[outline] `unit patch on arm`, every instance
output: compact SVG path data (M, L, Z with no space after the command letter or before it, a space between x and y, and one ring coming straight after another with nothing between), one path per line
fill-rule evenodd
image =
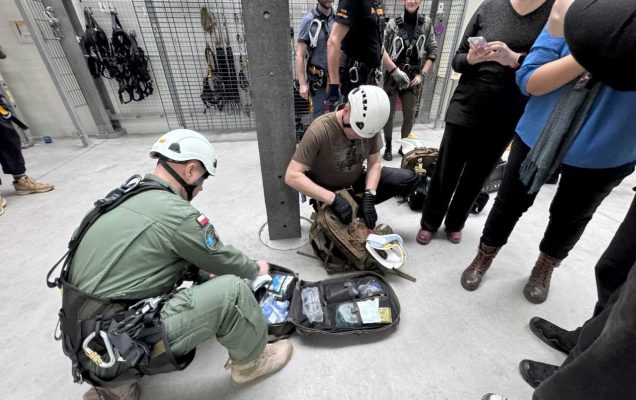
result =
M207 228L205 235L205 244L210 250L215 251L222 247L222 243L217 234L213 226L213 225L210 224Z
M204 230L203 238L204 244L208 249L212 251L216 251L220 249L223 245L213 225L209 223L208 217L202 214L196 217L197 224Z

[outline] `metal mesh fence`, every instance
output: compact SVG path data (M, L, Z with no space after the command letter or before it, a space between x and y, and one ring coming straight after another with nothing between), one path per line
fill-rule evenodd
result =
M105 80L108 93L119 119L147 117L166 118L169 128L185 127L205 132L224 132L254 130L255 126L250 87L249 62L242 16L241 2L236 0L112 0L108 1L82 0L78 5L92 10L95 19L110 38L112 28L110 11L115 10L124 30L136 32L138 41L149 59L149 66L154 83L154 93L141 101L120 105L116 80ZM431 7L439 11L433 16L439 48L437 60L424 83L419 95L417 119L420 123L440 118L447 96L450 73L449 62L455 50L466 0L424 0L419 11L431 16ZM46 36L46 41L75 107L86 106L85 101L60 45L51 32L41 3L34 0L25 0ZM301 18L316 5L315 0L289 0L291 23L289 37L275 40L290 40L292 50L288 60L295 74L294 58ZM303 100L295 89L294 100L297 126L306 126L310 119L309 103ZM384 0L386 18L392 18L403 13L403 0ZM83 18L82 10L78 8L78 14Z
M240 2L231 0L131 0L138 23L134 23L131 10L118 8L123 24L127 22L126 15L131 14L130 22L132 27L139 29L156 72L157 85L170 127L187 127L204 131L224 132L254 129L255 123L252 112L252 100L249 88L249 63L245 43L250 39L245 37ZM465 0L449 0L439 3L439 11L436 18L436 32L441 32L439 54L434 73L425 82L418 105L420 121L427 121L436 116L441 102L441 95L449 57L454 52L456 37L448 37L447 32L454 32L461 21ZM291 40L292 53L289 60L295 75L294 61L296 44L301 20L305 14L316 5L315 0L289 0L291 22L290 37L279 40ZM309 124L309 106L296 92L294 98L297 124ZM390 18L403 13L403 0L386 0L385 4L386 16ZM425 0L420 8L428 15L433 4L433 0ZM157 65L160 61L160 72Z
M147 42L149 37L155 41L165 79L157 82L167 113L169 127L186 127L203 131L237 131L254 129L255 125L251 108L251 95L249 89L249 76L240 1L160 0L133 0L137 15L146 17L149 24L140 24L140 30Z
M41 32L48 53L53 64L57 70L58 75L69 100L77 110L87 105L86 101L71 68L68 60L57 37L54 34L49 24L49 20L45 13L45 7L41 2L34 0L28 0L22 2L26 10L32 17L37 29Z
M162 65L156 43L152 35L148 36L145 32L152 29L146 12L137 12L131 0L110 0L106 2L91 0L83 0L79 5L90 10L94 18L110 39L112 32L112 25L111 10L117 12L117 16L125 32L135 32L138 43L143 49L149 60L148 66L154 83L154 93L140 101L132 101L123 105L119 99L119 83L114 79L99 78L105 81L107 90L115 111L119 119L149 117L158 117L164 115L165 111L163 107L162 96L169 97L169 93L161 93L165 86L165 75L161 69ZM77 10L83 23L83 10Z

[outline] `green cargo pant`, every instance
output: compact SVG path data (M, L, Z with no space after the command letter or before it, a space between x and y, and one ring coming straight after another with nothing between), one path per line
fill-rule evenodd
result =
M180 291L165 304L161 312L161 319L166 330L171 351L178 357L186 354L203 342L214 337L228 350L232 363L243 364L256 359L263 350L267 341L267 323L254 296L244 281L233 275L224 275Z
M263 350L267 341L267 323L261 312L261 309L250 290L243 280L233 275L224 275L180 291L163 306L161 316L167 335L171 350L176 357L183 356L205 341L214 337L228 350L231 360L237 364L243 364L256 359ZM129 369L127 363L117 363L112 367L104 370L90 361L86 361L83 366L102 379L109 380Z
M392 77L389 76L386 80L384 88L389 97L390 105L390 111L389 118L384 127L385 142L390 143L392 138L393 126L393 120L396 109L396 100L399 95L402 104L403 122L401 128L401 137L402 139L406 138L413 128L415 116L415 111L417 99L417 87L410 87L404 90L397 90L396 85Z

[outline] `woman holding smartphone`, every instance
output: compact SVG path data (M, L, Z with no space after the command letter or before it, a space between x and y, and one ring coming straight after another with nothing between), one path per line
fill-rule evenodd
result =
M461 232L472 206L485 182L513 137L517 122L523 112L527 99L520 91L515 81L515 73L546 22L554 0L485 0L476 11L468 25L452 63L453 70L462 74L447 110L445 132L441 143L439 156L424 207L416 240L421 245L428 244L444 219L447 239L456 244L461 241Z

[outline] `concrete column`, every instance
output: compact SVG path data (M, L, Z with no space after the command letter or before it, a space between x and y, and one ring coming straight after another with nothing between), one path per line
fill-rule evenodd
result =
M63 36L60 40L60 43L87 103L88 107L98 129L98 135L105 137L120 137L124 132L114 128L103 101L93 78L87 66L85 57L77 39L73 23L65 6L63 3L69 3L72 10L72 4L69 0L60 1L58 0L41 0L44 6L53 10L54 15L59 21L58 28ZM77 15L72 11L74 18Z
M270 239L276 240L301 237L298 193L284 184L284 174L295 148L295 132L291 62L290 64L291 47L289 37L290 19L288 2L277 0L241 0L245 30L246 42L250 65L251 86L257 133Z

